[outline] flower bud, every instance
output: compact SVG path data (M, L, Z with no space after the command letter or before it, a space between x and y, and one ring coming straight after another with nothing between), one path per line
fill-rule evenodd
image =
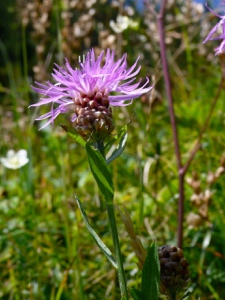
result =
M112 113L111 107L109 107L109 100L106 101L106 97L102 95L103 94L98 92L95 94L93 94L91 99L88 99L88 95L84 95L83 101L76 101L75 114L76 112L77 117L74 122L74 126L77 131L84 139L88 139L91 135L95 140L102 140L112 132L114 128Z
M187 260L183 256L183 251L179 248L175 246L170 246L166 245L158 248L158 252L160 264L160 272L161 290L167 295L168 299L176 299L176 295L180 293L186 286L189 280L189 266Z

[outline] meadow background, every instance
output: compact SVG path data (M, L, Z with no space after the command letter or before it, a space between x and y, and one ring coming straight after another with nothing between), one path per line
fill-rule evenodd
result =
M155 86L154 91L134 101L131 106L113 109L116 131L128 123L128 141L124 153L111 166L116 193L115 204L121 208L125 205L131 216L136 232L146 247L156 238L158 246L177 243L177 215L178 183L176 162L159 50L159 41L155 17L147 4L142 11L136 1L72 0L7 0L0 3L0 156L5 157L8 150L27 149L30 163L17 170L6 169L0 164L0 299L22 299L53 300L120 299L116 272L100 251L86 229L74 197L75 192L84 204L90 223L111 249L112 245L105 208L88 167L84 150L62 130L58 123L70 125L70 116L60 117L57 122L40 131L41 122L35 122L36 117L48 111L49 107L38 109L27 107L38 100L38 95L30 89L35 80L43 83L50 79L54 63L63 65L65 56L75 68L79 56L93 47L97 53L106 48L115 49L118 59L126 51L130 66L140 55L141 72L137 79L148 77ZM224 131L225 107L224 83L208 126L201 141L201 146L188 170L185 183L184 254L190 264L191 280L189 287L192 294L187 299L225 299L225 229L224 199L225 135ZM167 6L165 20L167 54L170 71L174 103L183 162L187 159L211 108L219 85L224 75L224 57L215 57L213 50L218 42L201 43L217 20L200 4L191 1L169 0ZM140 287L141 273L136 265L137 261L129 242L129 238L119 214L116 214L129 289ZM115 25L118 15L128 16L129 20L127 28L122 28L122 21Z

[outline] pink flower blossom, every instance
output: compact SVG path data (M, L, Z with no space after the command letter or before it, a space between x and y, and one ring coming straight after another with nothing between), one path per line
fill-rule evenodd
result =
M206 3L207 8L216 16L221 19L211 30L206 38L203 42L204 43L205 43L210 40L222 40L219 46L214 49L215 51L215 55L217 55L225 52L225 15L223 16L216 13L211 9L211 7L210 9ZM222 33L215 37L212 37L221 27ZM224 3L225 5L225 0Z
M58 115L63 114L71 110L76 114L71 118L72 123L77 117L75 110L77 102L82 106L84 102L95 100L103 97L108 101L110 106L123 106L131 104L133 100L139 97L143 94L151 90L152 86L146 87L150 79L147 79L145 84L140 87L140 83L133 83L136 78L134 77L139 73L141 66L137 67L138 59L136 61L133 66L127 69L127 56L125 53L120 60L114 61L114 51L107 50L105 56L103 50L97 59L92 48L87 54L83 61L84 62L79 62L79 68L73 69L66 59L66 68L55 65L52 75L56 83L54 84L48 82L44 84L36 82L36 86L32 87L33 90L44 96L39 102L31 105L34 106L51 105L51 110L38 118L36 120L48 119L42 128L55 121Z

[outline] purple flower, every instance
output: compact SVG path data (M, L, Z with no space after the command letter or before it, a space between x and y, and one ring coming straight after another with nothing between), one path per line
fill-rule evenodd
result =
M204 43L208 41L209 40L222 40L220 45L214 49L215 51L215 55L217 55L225 52L225 16L222 16L216 13L210 8L209 8L207 4L206 3L207 8L216 16L221 19L212 29L209 33L205 40L202 42ZM216 37L212 37L217 31L220 27L222 29L222 33ZM224 3L225 5L225 0Z
M39 102L30 106L39 106L51 104L51 110L35 120L49 119L42 128L53 122L57 116L71 110L75 113L71 120L73 123L77 119L80 113L84 113L88 106L89 111L94 109L98 106L123 106L131 104L134 99L151 90L153 86L146 87L149 81L147 78L145 85L139 86L141 83L133 83L135 77L139 72L141 67L137 67L138 58L132 67L127 69L127 56L125 53L119 61L114 62L114 51L107 50L104 58L104 50L96 59L93 48L87 54L83 61L79 63L79 68L73 69L66 59L66 69L56 65L53 71L52 76L56 82L55 85L47 81L46 85L36 82L36 86L31 88L35 91L45 96L39 100ZM87 120L81 120L86 124Z

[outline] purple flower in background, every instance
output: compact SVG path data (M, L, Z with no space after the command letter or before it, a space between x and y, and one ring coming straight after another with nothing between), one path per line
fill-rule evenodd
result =
M216 13L210 8L209 8L207 4L206 3L207 8L216 16L221 19L212 29L209 33L205 40L202 42L204 43L208 41L209 40L222 40L220 45L214 49L215 51L215 55L217 55L225 52L225 15L223 16L220 15ZM211 37L219 30L217 29L221 29L222 31L222 33L216 37ZM225 0L224 0L224 4L225 4Z
M33 90L43 95L39 102L30 106L40 106L50 104L51 110L35 120L49 119L42 128L53 122L57 116L71 110L74 114L71 120L75 125L75 129L84 136L94 131L101 131L104 126L109 132L113 130L112 120L112 115L110 106L123 106L131 104L134 99L151 90L153 86L146 87L149 81L147 78L145 85L140 86L140 83L133 83L135 77L139 72L141 67L137 67L138 58L132 67L127 69L127 56L125 53L120 60L114 61L114 51L107 50L104 56L104 51L96 58L93 48L87 54L83 61L79 63L79 68L73 69L66 59L66 69L56 65L53 71L52 76L56 82L55 85L47 81L46 85L37 82Z

